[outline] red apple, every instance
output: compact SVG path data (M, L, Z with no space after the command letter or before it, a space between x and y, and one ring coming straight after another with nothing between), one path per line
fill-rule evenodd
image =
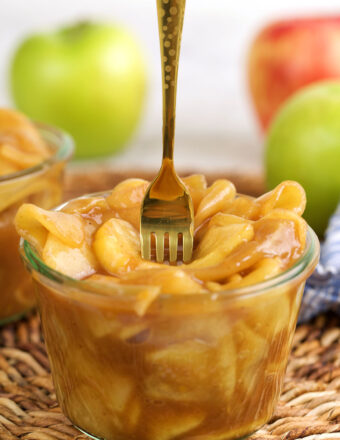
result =
M326 79L340 78L340 16L332 17L308 18L300 18L274 22L263 29L256 37L250 49L248 64L248 79L253 102L262 128L265 132L273 117L283 102L297 90L311 83Z

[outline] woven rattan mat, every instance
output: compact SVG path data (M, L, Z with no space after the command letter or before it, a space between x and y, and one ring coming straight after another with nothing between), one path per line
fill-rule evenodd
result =
M322 315L309 324L298 327L294 341L293 349L288 366L283 392L275 413L269 423L251 437L251 440L294 440L298 439L313 440L340 439L340 319L332 315ZM88 438L77 431L61 412L56 401L47 357L41 334L38 315L34 314L15 324L8 325L0 329L0 440L84 440ZM120 180L128 176L151 177L137 172L121 173L112 173L106 169L99 172L73 173L66 176L66 198L88 192L101 191L112 187ZM238 191L255 195L262 191L263 184L260 176L229 176L236 184ZM217 176L209 176L209 180L213 180Z

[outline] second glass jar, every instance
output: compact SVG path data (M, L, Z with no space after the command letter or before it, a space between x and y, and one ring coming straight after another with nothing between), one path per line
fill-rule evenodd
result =
M57 129L43 124L36 124L39 132L51 150L51 157L38 165L20 172L0 177L0 325L19 318L34 306L35 300L31 278L24 268L18 251L19 243L19 237L13 224L14 218L17 210L22 203L33 203L43 208L49 209L59 204L62 199L62 186L63 174L66 162L71 158L73 151L73 141L68 135Z

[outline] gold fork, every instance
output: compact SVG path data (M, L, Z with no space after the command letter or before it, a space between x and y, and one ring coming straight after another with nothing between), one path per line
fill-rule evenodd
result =
M179 56L185 6L185 0L157 0L157 6L162 64L163 110L163 156L162 165L159 173L147 190L141 208L140 234L142 258L151 260L151 235L155 234L156 244L156 262L164 262L164 241L167 234L169 243L169 262L174 263L178 257L178 245L179 237L182 236L183 262L189 262L192 256L193 244L193 223L194 215L191 197L184 185L175 172L173 160L177 79Z

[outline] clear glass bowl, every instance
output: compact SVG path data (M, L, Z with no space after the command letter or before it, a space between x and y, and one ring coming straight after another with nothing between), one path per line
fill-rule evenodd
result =
M94 438L109 440L163 440L182 439L211 440L240 438L254 431L267 422L272 414L279 397L290 351L305 282L317 264L319 253L319 241L309 227L306 248L300 259L287 271L267 281L245 288L209 294L165 295L158 297L142 317L134 312L134 298L143 288L119 287L113 290L96 283L71 279L45 265L27 242L21 241L21 254L36 283L43 330L48 351L57 397L63 411L76 426Z
M13 220L20 205L25 202L30 202L47 209L54 207L61 203L62 197L62 181L65 164L70 158L73 152L73 142L68 135L55 128L41 124L36 124L42 136L50 147L52 154L50 158L36 166L14 173L0 177L0 324L17 319L33 307L35 303L33 288L30 277L24 268L18 251L19 237L13 224Z

